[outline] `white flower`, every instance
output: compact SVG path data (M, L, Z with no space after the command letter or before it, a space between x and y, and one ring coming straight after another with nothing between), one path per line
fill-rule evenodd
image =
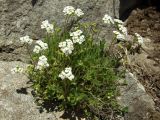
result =
M63 10L64 15L70 15L74 14L78 16L79 17L85 14L83 12L80 8L79 10L79 8L75 10L76 9L72 6L66 6Z
M74 49L73 43L72 40L68 39L65 40L67 41L61 42L60 41L59 46L62 52L66 55L67 55L71 54Z
M42 61L47 61L47 60L46 56L43 55L39 57L39 60Z
M113 31L114 34L117 35L121 33L117 31Z
M83 32L80 30L78 30L75 32L77 36L80 36Z
M81 44L85 41L85 36L83 35L82 34L79 38L79 39L78 43Z
M77 30L77 31L70 33L70 35L71 37L76 36L80 36L83 32L81 30Z
M65 42L60 42L59 45L60 48L63 48L67 46L67 43Z
M103 18L104 23L109 24L114 24L114 22L112 18L112 17L107 14L105 14Z
M27 34L26 36L20 38L20 42L22 43L26 43L30 45L32 44L33 40L31 39L30 38Z
M144 41L142 36L141 36L137 33L135 33L135 35L138 41L138 44L142 45Z
M66 78L70 80L73 80L74 79L74 75L72 73L72 68L70 67L66 67L68 68L64 68L66 69L60 73L59 76L62 80L66 79Z
M123 41L125 41L125 36L119 32L118 31L114 31L112 32L116 35L116 39Z
M74 79L74 75L72 75L68 76L69 81L70 80L73 80Z
M12 69L11 68L11 72L12 74L19 73L23 73L24 69L18 66L16 67Z
M41 29L46 29L48 27L49 23L49 21L47 20L43 21L42 20Z
M79 41L79 36L74 36L72 37L73 43L78 43Z
M36 42L37 46L36 44L33 50L33 52L37 53L37 55L40 51L48 49L48 44L43 42L44 41L39 40L37 41Z
M40 46L36 45L33 50L33 52L38 54L41 50L42 50Z
M75 12L75 14L79 17L84 15L83 11L80 9L76 9Z
M74 13L75 12L75 8L71 6L66 6L63 10L64 15L70 15Z
M49 33L53 33L54 31L54 29L53 24L49 24L47 28L46 29L47 32Z
M125 41L125 36L123 34L119 34L119 36L118 34L116 38L119 40Z
M49 33L53 33L54 29L53 25L48 22L50 21L46 20L42 22L41 29L47 29L45 30Z
M64 71L62 71L60 75L59 73L59 77L63 80L66 78L65 75Z
M85 40L85 36L81 34L84 33L80 30L77 30L77 31L70 33L71 38L72 36L73 43L77 43L82 44Z
M72 40L68 39L66 39L67 47L69 47L72 51L74 49Z
M114 19L114 23L121 24L125 23L124 22L118 19Z
M36 44L38 44L42 49L43 50L49 49L48 48L48 44L43 42L42 40L38 40L37 42L36 40Z
M46 56L43 55L39 57L39 60L37 64L36 69L41 70L44 68L49 67L49 64L48 64Z
M128 35L127 30L127 28L120 24L118 24L118 28L120 32L121 31L124 35Z

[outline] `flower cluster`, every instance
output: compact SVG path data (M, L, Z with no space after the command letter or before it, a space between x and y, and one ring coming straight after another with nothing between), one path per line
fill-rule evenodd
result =
M75 8L72 6L66 6L63 11L64 13L64 15L70 15L74 13L75 12Z
M84 33L80 30L77 30L77 31L70 33L71 38L72 36L73 43L77 43L82 44L85 40L85 36L81 34Z
M39 60L37 64L36 69L41 70L44 68L49 67L49 64L48 64L46 56L43 55L39 57Z
M118 19L114 19L114 23L117 24L124 24L124 22Z
M128 33L127 32L126 26L125 28L123 24L124 24L124 22L118 19L112 19L112 17L107 14L103 17L103 19L104 23L108 24L112 24L116 26L118 30L119 31L114 31L112 32L116 35L116 39L124 41L125 40Z
M119 32L117 31L113 31L113 32L116 36L117 41L118 40L125 41L125 36Z
M25 36L20 38L20 42L24 44L25 43L31 45L33 41L28 35Z
M127 32L127 28L122 25L123 24L118 24L118 30L122 32L122 34L127 35L128 33Z
M116 35L116 39L123 41L127 40L126 39L126 37L128 34L126 26L125 28L122 21L118 19L114 19L114 24L115 22L117 29L118 27L118 31L114 31L112 32Z
M64 13L64 15L70 15L74 14L78 16L79 17L85 14L83 12L80 8L79 10L79 8L75 10L76 9L72 6L66 6L63 11Z
M53 24L50 24L48 20L46 20L42 22L41 29L47 29L45 30L49 33L53 33L54 29Z
M83 11L80 9L76 9L75 12L75 14L79 17L84 15Z
M66 69L60 73L59 76L62 80L66 79L66 78L70 80L73 80L74 79L74 75L72 73L72 68L70 67L66 67L68 68L64 68Z
M74 49L74 48L72 40L68 39L65 40L67 41L61 42L60 41L59 46L62 52L66 54L64 55L68 55L71 54Z
M103 18L104 23L109 24L119 24L117 25L122 24L120 25L124 24L124 22L118 19L114 19L110 16L107 14L105 14Z
M112 17L107 14L105 14L103 18L104 23L109 24L114 24L114 22L112 18Z
M138 44L141 45L143 44L143 40L142 36L141 36L137 33L135 33L135 35L138 41Z
M12 69L11 68L11 72L12 74L19 73L23 73L24 69L18 66L16 67Z
M48 44L43 42L44 41L39 40L37 41L36 42L37 46L36 44L33 50L33 52L38 53L43 50L49 49L48 48Z

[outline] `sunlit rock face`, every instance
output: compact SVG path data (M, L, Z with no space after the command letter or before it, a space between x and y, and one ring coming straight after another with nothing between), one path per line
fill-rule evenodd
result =
M102 22L102 18L105 13L115 17L118 17L119 5L119 0L67 0L0 0L0 37L1 41L4 40L17 40L19 37L27 34L28 35L35 39L38 39L42 37L44 33L40 28L40 25L43 20L48 19L51 23L53 20L59 23L60 23L64 20L63 9L66 6L70 5L75 7L76 8L80 8L85 12L86 16L83 20L86 21L90 20L91 21L97 21Z
M27 65L27 64L20 62L15 61L11 62L0 61L0 120L54 120L59 119L57 120L62 120L60 117L63 113L64 112L48 113L46 111L40 112L39 108L35 103L34 97L33 97L31 93L32 89L30 87L29 80L26 75L22 74L13 74L11 73L11 69L12 69L18 65L25 68Z

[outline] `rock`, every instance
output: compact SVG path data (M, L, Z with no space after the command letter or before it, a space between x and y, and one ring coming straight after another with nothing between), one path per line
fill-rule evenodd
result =
M34 98L31 94L31 89L32 88L24 89L30 85L26 83L29 81L26 75L15 74L11 74L11 72L10 70L18 65L22 67L26 67L28 65L21 62L8 62L0 61L0 119L3 120L56 120L56 117L58 120L62 120L59 118L63 113L64 112L48 113L44 112L40 113L38 107L34 102Z
M51 22L54 21L59 22L59 23L63 21L64 17L63 12L62 12L64 7L68 5L72 5L76 8L80 8L85 12L86 16L87 17L83 20L97 21L102 22L102 18L105 13L118 17L119 4L119 0L108 0L110 1L102 0L98 0L100 1L94 0L77 0L79 1L73 0L32 0L32 3L31 0L25 1L27 0L11 0L13 1L7 0L1 0L0 3L2 5L0 8L0 13L1 17L0 20L0 33L1 39L0 41L5 40L18 40L20 36L26 35L27 34L31 36L32 38L37 39L41 38L44 34L44 33L45 32L40 29L40 25L43 20L47 19Z
M9 43L11 44L3 43L1 44L0 45L0 60L7 61L18 61L27 62L25 63L29 62L29 56L26 49L25 48L25 47L19 44L17 44Z
M27 35L31 36L31 38L35 40L44 38L45 32L46 31L41 30L40 26L42 21L48 19L50 23L51 22L55 21L59 24L63 22L64 21L63 8L66 6L70 5L75 7L76 8L80 8L84 11L85 15L83 20L81 21L88 21L95 22L99 23L102 29L102 31L99 36L101 36L101 39L105 37L107 41L111 38L112 34L112 29L105 26L104 25L102 19L104 15L106 13L114 17L118 18L119 8L119 0L107 0L109 1L103 0L50 0L11 0L0 0L0 32L0 47L3 43L5 45L3 46L9 45L11 45L7 47L12 47L13 45L11 44L18 45L19 45L19 38L25 35ZM16 51L16 56L13 52L8 54L9 53L3 52L3 54L0 50L1 57L0 60L11 61L17 61L17 59L20 61L26 61L25 53L24 52L22 47L18 50L13 51L15 52Z
M128 107L128 114L126 114L125 119L128 120L150 120L150 117L153 116L153 113L156 113L155 108L155 104L151 96L147 94L144 87L143 86L138 80L132 73L126 72L126 76L127 86L121 87L120 88L120 92L121 96L117 98L119 104L124 107Z

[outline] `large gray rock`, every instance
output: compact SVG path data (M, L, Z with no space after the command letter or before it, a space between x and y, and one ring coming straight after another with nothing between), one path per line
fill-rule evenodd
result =
M28 35L33 39L37 40L43 38L45 33L44 31L40 29L41 22L47 19L51 22L55 21L59 24L63 22L64 18L63 12L62 12L64 7L70 5L75 7L76 8L81 8L85 13L85 15L83 21L93 21L99 23L102 29L102 32L98 35L102 37L100 38L104 38L108 41L112 36L112 29L105 26L102 25L104 25L102 19L105 13L118 18L119 4L119 0L0 0L0 54L0 60L11 61L21 61L26 62L27 60L28 62L25 48L21 45L19 43L19 39L21 36Z
M119 0L26 0L0 0L0 42L8 40L15 40L19 39L19 37L27 34L31 36L32 38L37 39L43 36L43 31L40 30L40 25L43 20L48 19L49 21L53 21L54 20L60 23L64 18L62 11L65 6L70 5L74 6L76 8L80 8L84 11L86 15L86 19L83 20L98 21L102 22L102 18L105 13L107 13L111 15L111 16L118 17L119 5Z
M144 87L132 73L126 72L126 78L127 86L120 87L120 92L121 96L117 98L119 104L124 107L128 107L128 114L126 114L125 119L126 120L160 120L156 118L160 118L160 114L155 110L155 104L151 96L146 92Z
M27 84L26 84L29 80L26 75L18 74L11 74L11 72L10 70L18 65L22 67L26 67L27 65L23 63L19 62L8 62L0 61L0 120L61 120L61 118L58 118L64 113L59 112L53 113L55 112L49 113L44 112L40 113L38 107L34 102L34 99L32 95L31 94L31 90L29 87L26 92L29 94L25 94L25 90L24 89L24 94L16 93L17 89L25 88L30 86Z

